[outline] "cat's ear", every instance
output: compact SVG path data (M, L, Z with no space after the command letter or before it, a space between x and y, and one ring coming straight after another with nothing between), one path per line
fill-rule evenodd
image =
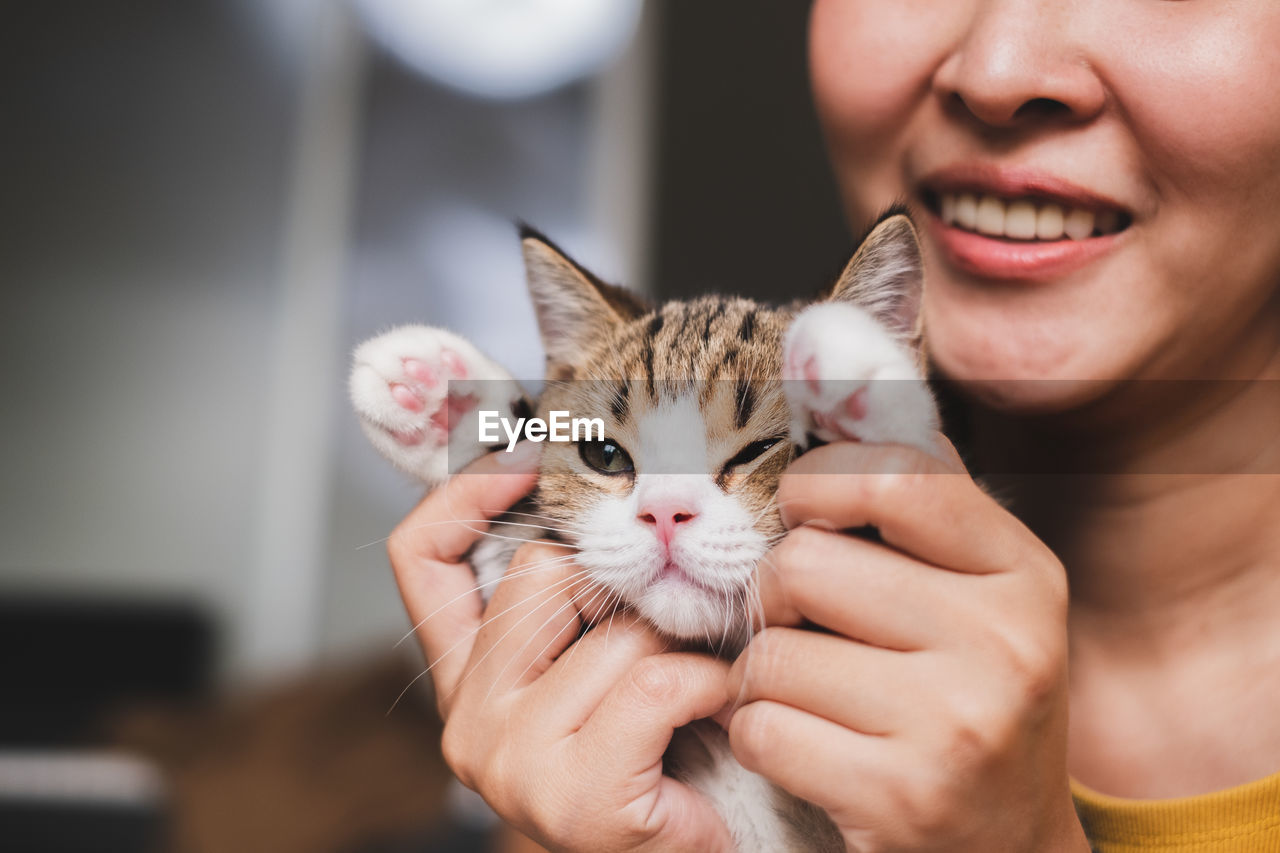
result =
M887 212L874 226L840 276L828 299L855 305L866 310L907 342L918 343L921 336L920 317L923 280L923 260L918 235L911 220L904 210L899 208Z
M521 226L520 233L528 285L548 362L553 365L567 365L579 357L587 346L605 336L618 324L646 313L648 309L641 301L623 289L603 282L575 262L549 240L532 228Z

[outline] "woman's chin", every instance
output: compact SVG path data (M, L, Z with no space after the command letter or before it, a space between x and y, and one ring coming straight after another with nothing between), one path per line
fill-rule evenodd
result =
M959 377L947 380L967 398L975 401L985 407L1010 414L1033 415L1047 415L1080 409L1099 400L1116 387L1118 380L1092 379L1038 378L969 379Z
M1047 323L1043 316L1016 317L1000 311L971 316L959 309L939 313L942 322L927 325L930 355L939 377L955 385L962 395L990 408L1012 414L1049 414L1082 408L1106 396L1127 378L1137 375L1143 362L1142 347L1108 344L1105 334L1113 331L1106 320L1095 317L1062 317ZM1131 328L1128 342L1137 344ZM1119 331L1110 341L1123 339Z
M1076 347L1065 347L1051 358L1044 358L1044 348L1030 345L1019 350L1012 335L1004 337L1005 349L993 348L988 337L987 347L967 347L960 352L989 352L993 358L983 361L947 357L953 350L942 346L931 353L939 376L964 396L988 408L1010 414L1037 415L1058 413L1085 408L1109 395L1133 373L1119 352L1104 353L1091 352L1085 340Z

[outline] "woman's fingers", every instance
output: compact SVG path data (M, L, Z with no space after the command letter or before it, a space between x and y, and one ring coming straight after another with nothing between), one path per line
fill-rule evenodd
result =
M909 655L852 642L836 636L797 629L770 627L757 634L729 670L727 688L734 706L745 706L764 699L799 708L854 731L872 735L885 735L898 731L917 716L920 656ZM837 671L841 676L836 680L829 676Z
M478 459L429 494L396 528L388 544L407 558L406 563L429 561L457 562L489 526L484 520L499 515L532 490L536 480L539 445L527 442L518 445L515 451L490 453Z
M688 786L670 777L663 776L658 780L657 801L649 816L653 842L640 849L658 851L697 851L701 853L734 853L738 848L723 819L715 810L709 799Z
M958 472L968 472L965 464L954 444L942 432L936 432L934 436L935 455L942 463Z
M882 786L867 784L869 780L891 778L904 759L901 750L892 739L857 732L803 710L774 701L761 700L739 708L733 715L728 728L731 748L743 767L766 777L793 794L828 810L845 809L853 802L870 814L894 814L884 804Z
M606 617L604 622L589 630L550 666L538 682L537 689L558 696L573 696L578 707L573 724L574 728L580 727L614 687L640 659L664 652L669 643L647 623L629 611L621 611Z
M874 526L887 544L933 564L968 573L990 573L1018 564L1014 557L1033 537L1021 524L1011 523L1008 515L960 468L910 447L840 442L815 449L796 460L782 477L777 496L784 524L791 528L806 524L838 530Z
M813 623L859 641L892 649L909 650L930 646L954 621L954 604L964 576L927 566L883 545L813 527L801 527L791 531L761 562L758 572L758 588L765 624L791 626Z
M611 754L622 766L645 767L651 762L660 770L662 757L675 729L696 720L712 716L729 702L726 683L729 666L727 662L702 654L679 652L648 656L635 662L607 694L577 735L580 747L592 755Z
M822 447L794 462L778 491L783 518L790 531L762 565L758 584L767 628L756 636L730 672L728 687L742 698L727 725L733 750L742 764L828 811L851 849L1002 849L1000 845L1042 849L1035 837L1051 822L1075 827L1065 790L1066 586L1061 562L1014 517L1002 509L948 458L943 462L911 448L847 444ZM884 542L871 542L840 532L874 525Z
M588 602L598 589L589 585L585 572L572 562L575 551L568 547L542 542L530 542L521 546L488 605L474 643L466 677L486 686L486 696L500 694L536 680L574 640L584 625L579 608Z
M453 691L467 661L482 612L482 602L472 568L459 560L489 526L481 520L495 517L530 491L536 481L537 456L526 454L513 459L504 453L488 454L427 496L397 527L387 542L388 552L398 586L416 634L432 669L432 677L441 694Z

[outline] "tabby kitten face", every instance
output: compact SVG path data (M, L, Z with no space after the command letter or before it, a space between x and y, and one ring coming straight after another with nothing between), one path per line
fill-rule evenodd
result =
M556 410L605 421L605 441L546 444L536 494L540 513L557 520L560 534L578 549L574 559L603 590L602 599L633 608L664 633L731 651L750 637L755 567L783 530L774 497L780 476L810 426L851 440L899 440L937 425L932 400L919 381L923 349L917 318L921 256L908 218L892 214L876 226L821 305L800 314L739 298L705 297L650 309L625 291L600 282L536 233L526 233L523 246L530 288L547 356L547 384L539 403L541 418ZM824 378L857 380L853 383L818 381Z
M782 528L773 498L780 474L792 457L788 408L778 378L786 313L739 299L705 298L610 322L604 335L580 349L581 357L557 368L562 380L550 382L541 399L542 414L555 409L602 417L607 440L546 446L538 494L540 510L573 530L579 566L590 571L593 580L669 635L717 646L740 644L749 634L749 597L754 569Z

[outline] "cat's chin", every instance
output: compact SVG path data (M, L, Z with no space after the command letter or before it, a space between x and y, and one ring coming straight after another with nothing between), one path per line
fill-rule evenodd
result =
M678 580L663 579L652 584L635 606L636 610L659 631L679 640L704 643L716 649L734 645L741 641L740 635L745 634L745 617L742 611L741 597L715 592Z

